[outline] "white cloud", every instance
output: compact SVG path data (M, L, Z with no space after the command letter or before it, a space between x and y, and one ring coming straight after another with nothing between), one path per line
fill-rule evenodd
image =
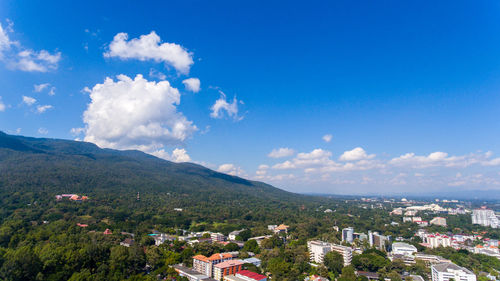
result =
M280 158L287 157L291 156L295 154L295 152L293 149L287 148L281 148L277 149L273 149L268 155L268 157L275 158Z
M35 84L34 87L34 92L42 92L42 91L50 86L50 83L44 83L40 84Z
M233 164L223 164L218 167L217 171L223 173L229 174L235 176L241 176L245 174L243 170L239 167L238 167Z
M17 61L11 64L13 67L24 71L31 72L46 72L57 69L59 60L61 59L61 53L59 52L52 54L45 50L42 50L38 52L31 50L23 50L17 54Z
M150 154L163 159L175 162L191 162L191 158L190 157L185 149L181 149L177 148L173 150L171 154L170 154L163 149L151 152Z
M23 102L25 104L29 106L31 106L36 103L37 100L35 98L27 96L22 96Z
M276 164L271 168L279 170L295 169L296 167L294 163L290 161L284 161L286 162Z
M402 155L398 157L392 158L388 163L395 166L408 166L414 168L424 168L440 166L445 167L466 167L475 164L479 164L486 165L493 160L488 160L491 156L491 152L487 152L482 154L478 153L472 153L467 155L457 156L449 156L448 153L438 151L431 153L426 156L421 156L414 153L407 153Z
M91 101L84 113L83 121L86 125L85 134L85 141L93 142L102 147L121 149L137 149L150 153L161 149L166 145L176 145L181 144L197 130L196 126L181 113L177 111L177 107L180 103L180 94L178 90L172 87L168 81L153 82L145 80L141 74L132 79L125 75L117 75L117 82L110 78L106 78L104 83L95 85L92 89L88 89Z
M55 94L55 87L51 87L51 88L48 94L50 96L54 96Z
M328 143L332 140L333 136L331 134L327 134L322 137L323 141L326 141L324 142Z
M483 162L483 165L486 166L496 166L500 165L500 158L493 158L495 159L488 160Z
M81 127L79 128L71 128L70 133L71 135L76 136L77 136L85 132L85 128L81 128Z
M156 78L160 80L166 80L167 76L163 73L156 70L152 68L151 68L149 73L149 77L152 78Z
M213 118L223 118L224 114L224 110L227 114L227 115L237 121L239 121L243 119L242 117L238 117L238 105L239 101L234 96L232 103L228 103L226 99L226 95L222 92L220 92L220 98L215 102L211 108L211 112L210 116Z
M38 129L38 133L42 135L44 135L48 134L48 130L45 128L42 127Z
M182 81L182 82L187 90L196 93L200 91L200 80L197 78L189 78Z
M360 147L357 147L352 150L348 151L346 151L340 156L339 160L344 161L354 161L366 159L371 159L375 157L375 154L368 155L364 149Z
M18 41L11 41L7 32L13 32L12 27L12 23L10 23L7 30L4 29L0 23L0 60L6 62L7 66L11 68L29 72L45 72L57 69L61 56L61 52L55 52L52 54L45 50L36 51L23 47Z
M48 110L53 108L53 106L51 105L38 105L37 108L37 112L41 114L42 113L43 113Z
M0 97L0 112L1 112L5 111L6 107L5 105L2 101L1 95Z
M142 35L138 38L134 38L128 41L128 33L119 33L115 35L113 40L109 45L109 50L103 54L106 57L117 57L121 59L137 59L141 61L152 60L156 62L163 62L168 65L172 66L181 73L185 74L189 73L190 68L193 63L192 54L180 45L173 43L162 43L160 38L153 30L150 34Z

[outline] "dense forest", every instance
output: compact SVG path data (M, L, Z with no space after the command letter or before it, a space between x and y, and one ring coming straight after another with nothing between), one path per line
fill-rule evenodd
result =
M352 266L343 267L342 257L331 253L325 258L325 266L314 267L310 265L306 247L307 240L314 239L340 243L340 233L332 228L352 226L359 232L371 230L395 237L403 237L418 245L413 236L418 226L408 223L393 226L393 218L388 215L393 205L368 206L352 199L315 197L289 193L266 184L219 173L191 163L173 163L136 151L119 151L99 148L93 144L62 140L27 138L0 133L0 280L182 280L170 266L179 263L190 265L195 254L210 255L214 253L239 250L241 258L254 253L263 261L261 269L247 263L245 267L256 272L270 274L272 280L302 280L307 275L316 274L345 281L357 280L354 270L379 272L380 276L398 280L403 271L426 276L429 268L419 263L413 266L406 266L400 261L389 261L385 253L362 245L363 253L354 257ZM201 243L191 246L184 242L174 241L157 247L149 234L155 231L172 234L182 234L182 230L220 232L226 235L232 230L248 229L241 239L245 244L241 250L234 242L224 246L217 244ZM475 272L500 270L500 265L497 259L465 252L458 252L450 248L431 251L460 264L472 265ZM277 236L264 240L260 246L248 237L271 234L266 225L283 223L290 226L288 238ZM449 220L449 226L435 231L472 231L469 216L455 216ZM66 199L56 200L58 194L76 194L88 196L88 200L74 201ZM135 245L128 247L119 245L125 238L129 238L134 234ZM489 234L494 238L498 233L491 230ZM108 235L103 233L107 228L113 233ZM323 211L328 208L333 210L330 214Z

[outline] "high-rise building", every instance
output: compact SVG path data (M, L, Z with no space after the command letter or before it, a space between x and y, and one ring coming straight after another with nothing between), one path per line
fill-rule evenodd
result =
M342 231L342 242L345 242L352 243L354 239L353 237L354 235L354 229L351 227L347 227L349 228L344 228Z
M448 281L452 279L459 281L476 281L476 277L474 273L467 269L459 266L453 263L441 263L432 265L431 269L432 273L432 281Z
M493 210L487 209L484 207L482 208L473 210L472 217L472 223L474 224L478 224L484 226L489 226L493 228L498 228L499 226L499 221Z

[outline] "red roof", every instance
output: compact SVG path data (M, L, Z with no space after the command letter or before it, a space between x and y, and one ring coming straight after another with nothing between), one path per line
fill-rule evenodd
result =
M252 272L248 270L244 270L240 271L236 274L239 274L253 279L258 280L266 279L267 277L263 275L253 272Z

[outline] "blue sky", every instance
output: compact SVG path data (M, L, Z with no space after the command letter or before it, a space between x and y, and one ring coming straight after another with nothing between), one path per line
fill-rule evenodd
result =
M306 2L174 1L145 4L123 1L50 1L1 1L0 6L0 130L30 136L86 140L104 147L141 150L174 161L192 161L220 171L264 181L291 191L337 193L376 193L450 191L469 189L500 190L500 4L492 1L421 1L417 2L385 1L310 1Z

